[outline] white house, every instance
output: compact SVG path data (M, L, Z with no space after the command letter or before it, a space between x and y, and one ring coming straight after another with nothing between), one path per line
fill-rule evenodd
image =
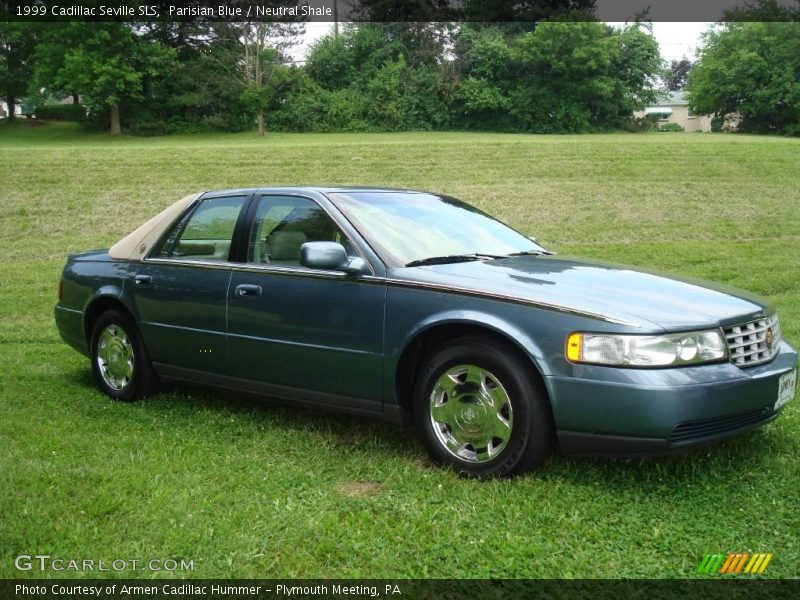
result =
M644 111L638 111L633 115L637 118L641 118L647 115L653 114L659 116L658 123L676 123L682 126L685 132L701 131L706 132L711 132L711 115L694 115L689 109L688 102L683 91L677 92L669 92L667 98L657 104L646 107Z

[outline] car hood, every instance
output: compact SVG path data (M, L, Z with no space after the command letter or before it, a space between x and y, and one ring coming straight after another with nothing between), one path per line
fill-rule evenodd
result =
M520 256L500 259L397 269L393 274L395 278L452 287L542 304L650 329L655 325L666 330L679 330L723 326L756 318L771 310L769 303L760 297L741 290L704 281L664 275L623 266L562 256Z

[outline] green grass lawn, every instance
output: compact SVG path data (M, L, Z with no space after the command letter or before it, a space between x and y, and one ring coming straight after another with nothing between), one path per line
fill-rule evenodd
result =
M252 134L113 139L54 124L0 128L0 577L17 577L13 557L37 553L70 558L181 558L195 561L194 577L689 577L706 552L751 551L774 552L767 576L800 576L800 407L795 400L780 419L751 434L675 457L642 460L554 458L540 471L512 481L472 482L431 466L412 430L339 416L275 407L257 400L189 389L174 389L137 404L112 403L93 386L87 360L60 342L52 317L59 274L67 252L106 247L177 198L198 190L249 185L353 184L419 188L452 194L495 214L553 250L713 279L767 295L780 310L785 338L798 348L800 337L800 140L717 134L546 136L449 133L306 135L270 134L261 140Z

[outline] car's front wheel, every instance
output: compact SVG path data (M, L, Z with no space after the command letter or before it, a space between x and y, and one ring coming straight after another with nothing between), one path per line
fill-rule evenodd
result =
M92 369L96 382L103 392L116 400L131 401L138 399L154 391L157 386L157 380L135 323L127 314L119 310L108 310L99 317L92 328L91 349Z
M532 373L533 366L511 347L489 338L473 337L456 340L435 351L426 361L416 381L414 397L414 414L417 427L434 461L438 464L449 465L463 475L476 478L503 477L524 472L543 462L551 452L553 433L552 419L546 395L540 382Z

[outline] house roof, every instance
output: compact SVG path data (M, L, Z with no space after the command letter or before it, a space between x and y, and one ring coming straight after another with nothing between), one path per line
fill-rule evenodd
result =
M684 91L672 91L670 92L661 93L660 99L657 103L647 106L644 111L645 114L672 114L672 107L679 106L688 106L688 102Z
M676 91L672 92L667 92L661 96L660 100L654 104L647 107L645 113L671 112L671 110L657 110L660 109L668 109L673 106L688 106L688 101L685 92L681 91Z
M670 105L689 105L685 92L681 91L675 91L671 92L668 92L668 99L663 103Z

